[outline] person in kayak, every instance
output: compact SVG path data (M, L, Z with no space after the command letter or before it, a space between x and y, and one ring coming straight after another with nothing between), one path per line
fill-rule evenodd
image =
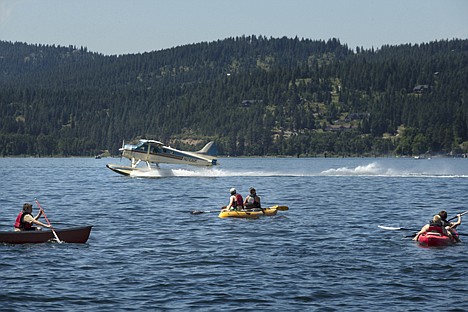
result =
M243 203L243 199L241 195L237 193L236 189L235 188L231 188L230 191L231 196L230 197L230 201L227 207L222 210L228 210L226 211L233 210L241 210L244 208Z
M15 222L14 226L14 230L17 231L30 231L41 230L41 228L39 227L34 227L33 224L36 224L43 227L50 228L50 226L41 222L38 220L42 215L42 211L40 211L34 218L32 215L33 206L29 203L25 203L22 210L18 215Z
M446 229L443 224L441 216L438 214L433 217L433 218L429 223L429 224L424 225L421 230L417 233L413 240L417 241L420 235L421 235L428 232L431 227L434 227L439 228L442 235L450 237L450 239L455 240L455 239L451 232Z
M256 195L256 189L252 187L248 190L250 194L246 196L244 203L244 205L246 209L261 208L260 197Z
M451 222L447 220L447 212L444 210L443 210L439 212L439 215L441 218L442 223L446 230L450 232L458 243L460 240L456 234L456 232L455 230L457 226L461 224L461 214L457 214L458 220L455 222Z

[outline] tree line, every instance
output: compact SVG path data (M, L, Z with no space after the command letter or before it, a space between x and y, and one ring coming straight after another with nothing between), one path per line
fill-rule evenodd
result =
M261 36L242 36L211 42L204 42L153 52L115 56L108 56L88 51L86 47L65 47L0 41L0 155L5 156L23 155L46 156L91 156L107 151L116 156L123 140L128 141L143 137L159 140L178 148L195 149L214 139L221 155L242 156L286 155L299 156L363 156L441 154L462 154L468 152L468 40L446 40L414 45L383 46L378 49L350 48L334 38L326 41L294 38L268 38Z

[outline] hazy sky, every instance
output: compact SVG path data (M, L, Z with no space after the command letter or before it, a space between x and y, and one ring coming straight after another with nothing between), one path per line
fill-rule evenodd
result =
M294 37L326 40L334 37L350 47L378 48L385 44L421 43L444 39L468 39L468 0L261 0L0 0L0 40L38 44L85 47L90 51L106 54L123 54L154 51L192 43L214 41L220 39L245 35L263 35L269 37Z

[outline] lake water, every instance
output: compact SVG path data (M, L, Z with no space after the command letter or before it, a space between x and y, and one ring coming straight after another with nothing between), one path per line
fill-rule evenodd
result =
M1 209L0 230L10 230L23 203L38 199L52 224L59 228L71 225L94 225L89 241L85 245L49 243L33 245L0 245L0 311L19 311L25 308L52 311L174 310L227 311L422 311L468 311L468 242L442 249L422 248L405 236L414 232L382 230L378 224L419 230L439 210L446 209L451 217L468 209L468 159L428 159L356 158L346 159L300 158L220 158L218 167L212 169L163 166L163 172L147 174L145 178L120 176L106 168L106 163L129 164L123 159L72 159L2 158L0 162ZM250 186L255 186L264 207L277 204L290 206L290 211L280 211L277 216L251 220L218 218L217 213L190 214L195 210L216 210L228 203L229 189L235 186L244 197ZM467 218L458 230L468 234Z

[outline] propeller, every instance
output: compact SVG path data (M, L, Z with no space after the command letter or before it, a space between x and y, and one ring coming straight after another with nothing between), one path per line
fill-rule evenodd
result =
M124 148L125 144L124 139L122 142L122 146L123 147L119 148L120 153L121 151L120 158L120 162L121 162L123 155Z

